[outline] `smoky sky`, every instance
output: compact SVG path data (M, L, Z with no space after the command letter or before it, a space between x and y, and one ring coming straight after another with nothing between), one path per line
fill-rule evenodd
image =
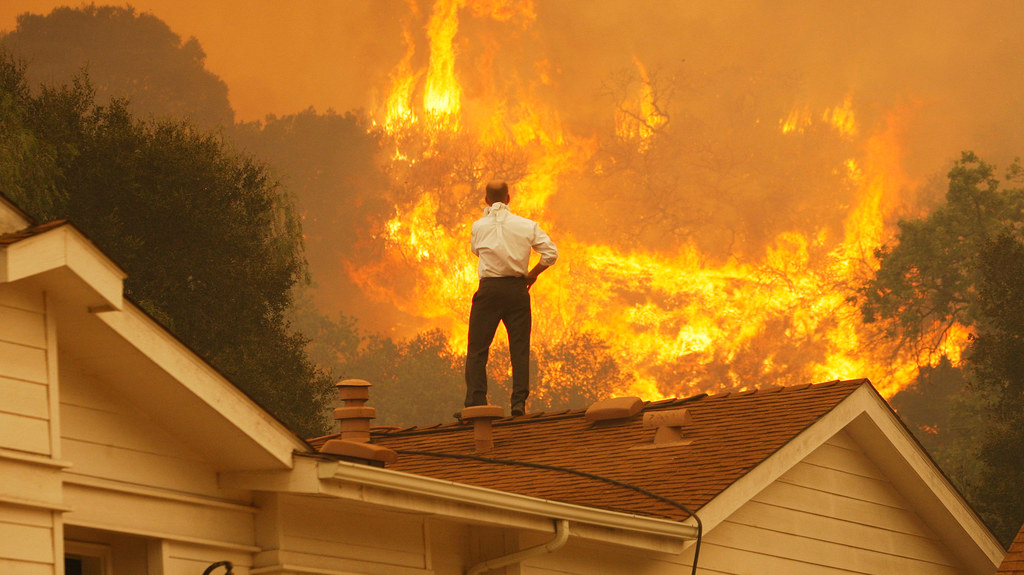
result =
M541 3L537 23L555 60L562 63L563 86L580 87L582 95L593 89L608 70L626 66L634 55L652 68L680 66L694 78L721 76L733 81L716 86L723 96L738 88L737 78L756 79L756 96L781 111L798 104L821 110L850 96L867 131L899 106L914 109L908 128L907 168L914 172L927 171L966 148L993 155L1019 153L1024 125L1019 107L1024 88L1024 5L1018 2L963 3L959 2L663 2L595 2L583 9L566 2ZM708 114L720 113L708 105Z
M459 2L458 27L452 46L465 116L487 118L493 109L510 102L518 114L556 118L571 144L593 137L597 153L563 170L542 216L558 237L574 236L580 245L611 245L625 254L637 247L666 253L695 244L710 264L756 262L779 235L796 229L811 238L824 226L838 242L858 192L846 179L846 159L869 160L873 136L882 135L904 184L916 186L943 175L965 149L1003 167L1024 150L1024 1L984 0L979 2L710 0L536 0L437 0ZM430 56L427 28L435 3L422 0L250 1L138 0L132 3L137 12L154 14L185 40L194 36L206 53L206 69L224 80L237 121L247 122L315 110L363 110L378 121L398 66L406 56L421 82ZM615 133L616 87L643 68L660 87L670 88L671 144L650 155L657 170L594 174L627 156L599 139ZM369 330L403 334L465 315L465 309L439 320L416 316L423 269L382 268L375 304L406 300L400 319L352 302L345 290L334 288L325 307L358 314ZM855 113L859 134L851 139L827 127L801 137L787 138L779 128L794 109L816 117L846 101ZM318 238L326 254L309 262L314 276L341 285L345 262L360 258L330 251L345 243L328 231ZM620 309L648 299L668 314L691 294L652 294L643 286L608 296L606 309ZM60 4L42 0L13 0L0 6L0 30L12 30L19 12L45 14ZM701 375L690 377L682 360L659 376L668 382L715 377L714 371L700 363ZM435 173L417 186L391 186L448 197ZM744 353L754 375L772 350L753 345ZM765 329L764 340L782 341L789 321L777 320ZM798 365L813 349L785 344L793 358L781 363ZM664 180L644 188L634 174L654 174ZM569 278L569 264L558 266L544 280ZM913 201L901 188L887 202ZM886 209L888 218L921 213ZM613 314L608 325L628 323ZM368 261L379 253L356 254ZM824 348L823 337L809 347Z
M631 67L635 57L651 69L685 73L689 82L721 82L715 88L726 102L734 90L750 90L781 113L798 104L823 109L851 95L862 123L879 122L896 106L913 108L906 161L913 172L934 170L963 149L975 149L984 156L1012 155L1022 147L1024 86L1024 3L1008 0L973 2L900 1L880 2L663 0L657 1L586 0L534 2L535 20L502 22L477 15L474 4L521 6L515 2L464 3L459 24L466 31L480 25L506 56L522 58L518 70L508 69L517 81L527 83L542 59L552 72L551 96L567 122L574 126L601 121L607 113L596 96L611 73ZM132 3L138 11L154 13L185 39L196 36L207 53L207 68L226 81L239 120L294 113L312 106L321 110L373 109L388 89L388 75L405 52L402 29L408 22L417 34L431 13L431 3L395 0L304 1L281 3L269 0L219 1L140 0ZM62 3L37 0L16 0L0 6L0 29L13 30L16 15L23 12L45 13ZM468 66L482 45L466 42L456 57ZM423 58L427 47L422 41L417 48ZM708 114L715 114L714 101L708 101ZM737 78L750 81L739 87Z

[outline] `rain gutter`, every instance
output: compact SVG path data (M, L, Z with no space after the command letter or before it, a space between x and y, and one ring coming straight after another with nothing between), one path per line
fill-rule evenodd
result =
M537 517L561 519L608 529L616 529L678 539L695 540L698 534L698 528L686 523L598 509L584 506L543 499L470 485L343 461L322 461L318 461L318 476L321 481L332 481L357 484L369 489L411 494L458 504L475 506ZM365 489L356 494L348 494L350 498L365 498L370 495Z

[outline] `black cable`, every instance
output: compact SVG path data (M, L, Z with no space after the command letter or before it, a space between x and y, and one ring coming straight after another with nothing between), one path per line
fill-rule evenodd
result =
M676 501L649 491L641 487L631 484L592 473L554 465L511 460L494 459L475 455L445 453L411 450L396 450L395 453L402 454L446 458L475 460L487 463L529 467L546 470L559 471L601 481L632 490L680 509L694 518L697 524L697 532L692 569L692 575L696 575L699 554L702 538L702 523L699 517L685 505Z
M231 575L233 566L230 561L220 561L214 563L209 566L204 570L203 575L210 575L216 568L221 567L226 567L226 575Z

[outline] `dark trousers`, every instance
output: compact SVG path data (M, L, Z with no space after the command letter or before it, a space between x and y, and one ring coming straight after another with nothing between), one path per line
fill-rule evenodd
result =
M499 323L504 323L508 335L513 383L511 407L524 406L529 393L529 370L530 338L532 323L530 298L525 278L518 277L482 278L477 291L473 296L469 322L468 342L465 371L466 391L465 406L487 405L487 380L486 367L489 355L489 349Z

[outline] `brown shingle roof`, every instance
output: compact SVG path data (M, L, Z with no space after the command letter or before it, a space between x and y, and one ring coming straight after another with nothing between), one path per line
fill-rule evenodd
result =
M17 242L43 233L61 226L67 224L69 220L56 220L49 222L33 226L14 232L0 234L0 245L9 245Z
M1021 529L1014 540L1011 544L1009 550L997 572L998 575L1024 575L1024 525Z
M570 468L632 484L697 510L824 415L867 381L853 380L737 393L647 402L642 412L628 419L594 422L584 418L585 409L501 419L494 422L494 449L485 453L475 454L472 425L454 423L431 427L375 432L372 442L399 451L399 459L389 469L551 500L642 515L679 520L688 515L674 506L623 487L554 470L402 453L402 450L466 455ZM694 421L684 429L684 437L691 443L653 447L654 429L644 429L643 413L682 408L688 409ZM310 440L317 448L332 437Z

